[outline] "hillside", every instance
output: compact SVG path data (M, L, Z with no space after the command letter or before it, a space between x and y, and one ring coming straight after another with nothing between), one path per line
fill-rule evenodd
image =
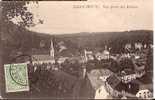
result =
M51 39L53 40L55 51L56 54L59 55L58 53L57 44L62 41L64 42L64 44L67 48L66 52L63 53L65 54L71 54L76 55L80 53L85 49L98 51L99 50L103 50L105 45L106 45L112 48L112 52L120 52L122 48L125 44L129 42L132 43L137 42L141 42L147 44L153 43L153 31L147 30L123 31L125 32L97 32L91 33L87 32L81 33L68 34L56 35L51 35L40 33L32 32L20 27L16 26L12 24L9 28L9 30L7 26L3 28L2 34L3 52L3 56L4 62L8 62L11 57L12 54L13 56L17 54L17 52L21 52L24 54L26 54L31 55L35 53L38 54L49 54L50 44Z

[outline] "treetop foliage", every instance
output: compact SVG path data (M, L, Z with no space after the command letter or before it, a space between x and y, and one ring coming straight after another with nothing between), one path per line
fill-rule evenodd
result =
M28 9L26 5L30 3L30 1L3 1L2 4L2 18L5 23L13 22L12 20L13 18L16 22L16 24L22 27L30 27L35 25L33 21L33 19L34 17L32 12L28 11ZM33 1L33 3L38 3L37 1Z

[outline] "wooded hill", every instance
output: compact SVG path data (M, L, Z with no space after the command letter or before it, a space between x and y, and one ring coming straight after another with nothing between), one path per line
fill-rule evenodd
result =
M64 52L66 53L79 54L81 51L82 53L84 49L91 50L103 50L105 45L106 45L109 47L111 47L113 52L120 52L126 43L132 43L139 42L147 44L153 44L153 31L149 30L135 30L120 32L92 32L94 33L84 32L71 34L51 35L42 33L38 33L30 31L29 31L24 28L19 27L13 24L7 25L2 28L1 41L2 39L3 58L6 61L10 59L10 55L14 55L18 52L22 52L23 54L27 54L31 55L36 52L39 51L39 53L44 54L49 54L50 46L50 42L52 38L53 41L55 50L57 50L57 43L61 42L62 41L64 42L64 46L66 46L68 52ZM41 41L43 44L43 46L40 46Z

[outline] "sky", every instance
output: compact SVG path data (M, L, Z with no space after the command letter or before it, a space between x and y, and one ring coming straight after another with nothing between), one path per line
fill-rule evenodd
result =
M89 32L107 32L120 31L141 30L152 30L153 26L153 0L108 0L110 1L102 0L98 0L98 2L93 2L96 0L91 0L88 2L68 2L59 2L43 1L39 2L39 5L32 5L32 4L28 6L29 10L34 13L36 19L40 18L44 20L44 24L39 24L34 27L29 28L29 30L41 33L54 34L66 34L70 33ZM111 5L116 6L127 5L131 5L135 7L136 8L115 8L111 9L110 7ZM75 6L76 4L76 7L80 5L98 5L98 8L95 7L91 8L74 8ZM107 6L110 8L104 8L101 6Z

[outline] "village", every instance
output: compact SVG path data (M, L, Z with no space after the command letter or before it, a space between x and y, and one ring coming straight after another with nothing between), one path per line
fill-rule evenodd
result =
M152 98L153 92L153 70L153 48L151 36L151 31L137 31L114 33L95 33L91 35L86 33L71 35L65 35L53 36L33 33L29 31L23 35L25 35L26 41L21 40L22 46L18 49L14 49L11 45L12 42L7 41L3 38L4 52L3 58L4 64L11 64L26 63L28 71L28 76L29 90L26 92L15 93L9 94L7 93L3 94L11 98L17 95L22 98L26 95L31 98L36 98L40 96L44 98L48 97L57 98L82 99L80 98L87 99L92 98L96 99L125 98ZM146 41L145 42L145 38L150 39ZM112 34L116 34L113 38ZM128 35L129 32L132 35Z
M30 91L33 93L38 92L42 93L44 91L48 96L48 91L52 89L53 96L60 98L64 98L64 96L67 98L93 98L98 99L105 98L151 98L153 90L152 89L152 78L149 76L153 74L150 69L151 66L147 66L147 59L151 60L151 55L148 56L149 52L152 52L152 44L148 45L140 43L135 43L133 48L131 44L126 44L124 48L125 52L121 54L111 54L110 52L111 48L105 45L103 52L96 52L84 50L83 55L78 57L61 57L54 60L54 48L52 40L51 41L50 53L46 55L32 55L31 63L28 64L29 71ZM62 52L67 50L67 47L61 45ZM50 92L50 96L52 95Z

